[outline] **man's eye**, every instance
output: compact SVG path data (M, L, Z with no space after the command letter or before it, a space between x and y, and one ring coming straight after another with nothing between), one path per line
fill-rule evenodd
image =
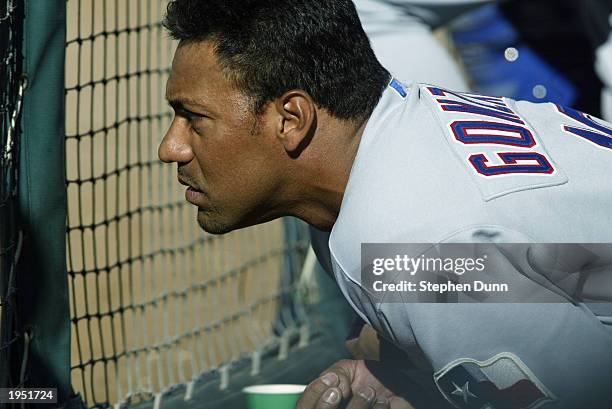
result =
M191 129L193 129L196 133L200 133L203 126L203 122L206 117L201 115L192 115L187 117L188 122Z
M187 118L190 123L197 123L205 119L209 117L203 114L200 114L189 112L185 114Z

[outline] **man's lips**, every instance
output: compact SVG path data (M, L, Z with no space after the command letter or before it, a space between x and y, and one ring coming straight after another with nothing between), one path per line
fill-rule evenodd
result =
M177 179L180 184L185 186L192 187L193 189L193 187L191 183L186 179L182 177L179 175ZM196 190L198 189L196 189L194 188Z
M196 204L196 200L202 195L203 195L202 191L198 190L185 180L179 177L178 179L179 183L183 185L188 187L185 193L185 199L191 203Z
M185 197L187 201L193 204L197 205L197 201L203 194L203 193L191 187L188 187L185 193Z

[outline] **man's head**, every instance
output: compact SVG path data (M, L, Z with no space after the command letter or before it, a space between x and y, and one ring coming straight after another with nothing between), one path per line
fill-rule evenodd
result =
M174 38L180 40L167 86L167 98L175 110L175 118L160 147L160 158L167 162L178 162L180 180L191 186L186 197L199 207L198 222L208 232L221 233L269 220L287 214L301 214L292 207L300 206L300 191L296 186L308 166L318 161L310 147L314 138L330 138L340 131L354 132L371 114L390 76L376 59L350 0L174 0L169 5L164 24Z

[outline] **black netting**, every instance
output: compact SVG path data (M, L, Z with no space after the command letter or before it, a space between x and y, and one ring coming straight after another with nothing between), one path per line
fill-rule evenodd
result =
M19 384L19 380L11 377L8 360L13 354L18 336L14 331L15 327L16 314L14 302L15 292L15 269L19 254L21 240L17 210L18 153L19 125L21 106L25 81L22 77L23 0L4 0L0 5L0 205L0 387Z
M153 399L177 385L195 383L203 375L277 342L281 334L300 325L300 311L293 299L296 277L286 274L297 254L298 263L306 244L303 240L288 237L285 225L279 221L222 236L207 235L197 228L195 209L184 201L182 191L176 180L176 167L162 164L157 159L157 147L172 118L164 98L165 85L175 45L159 24L166 4L157 0L67 0L66 88L66 178L68 197L67 251L71 298L72 340L72 383L91 407L104 408L119 402L127 403Z

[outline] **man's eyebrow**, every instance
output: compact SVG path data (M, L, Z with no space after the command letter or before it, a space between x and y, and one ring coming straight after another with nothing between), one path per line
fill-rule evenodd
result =
M194 99L179 97L175 98L167 98L167 101L170 106L175 109L188 110L185 106L188 105L204 108L205 108L202 103L202 102Z

